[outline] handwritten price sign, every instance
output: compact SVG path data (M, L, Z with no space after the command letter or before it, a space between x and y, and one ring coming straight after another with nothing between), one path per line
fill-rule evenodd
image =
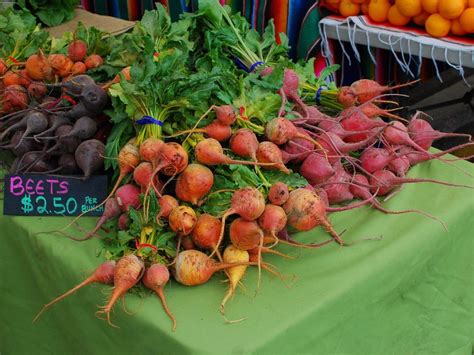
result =
M82 180L74 177L64 177L30 174L24 174L22 175L7 175L5 179L4 215L43 216L72 216L87 212L88 216L99 216L103 214L104 206L96 208L106 197L107 189L107 176L93 176L86 180Z

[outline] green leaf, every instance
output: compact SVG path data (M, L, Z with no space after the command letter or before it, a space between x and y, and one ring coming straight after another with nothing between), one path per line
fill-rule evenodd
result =
M32 14L38 17L42 22L48 26L55 26L70 20L74 17L74 9L76 5L79 5L80 1L78 0L20 0L18 3L21 8L25 10L32 10Z
M222 21L223 11L222 7L218 1L216 0L199 0L199 14L206 16L207 19L212 22L214 26L216 26L220 25Z
M336 64L335 64L327 67L322 70L319 76L319 82L325 81L328 78L336 72L340 67L340 65Z
M162 4L157 4L157 8L156 11L145 11L145 12L140 22L140 26L144 29L145 33L150 36L155 40L159 40L160 37L165 36L168 32L171 25L171 20Z
M304 177L297 173L286 174L282 172L275 170L267 170L263 172L266 179L272 184L278 182L282 182L292 188L304 187L304 186L308 185L308 181Z
M113 79L119 72L117 68L109 65L108 64L104 64L99 67L87 70L87 75L91 76L94 80L94 81L99 83L106 82Z
M208 199L205 204L200 207L199 211L210 214L214 216L218 216L222 215L225 211L229 209L231 205L232 193L230 192L222 192L217 194L211 195Z
M11 56L22 62L28 56L36 52L40 47L48 53L51 41L48 33L39 30L37 26L35 17L27 10L16 10L9 8L0 12L0 57L5 58Z
M57 11L57 9L51 8L46 8L36 12L36 16L45 24L50 27L59 25L60 24L66 20L65 13L66 12L61 11Z
M118 168L118 164L117 160L113 158L118 156L120 149L124 146L126 142L134 136L134 131L133 127L128 121L128 117L125 115L120 116L116 115L112 121L116 121L110 134L107 139L106 148L106 156L110 158L105 160L105 169L113 168L117 172Z
M130 220L129 233L135 238L139 236L143 228L146 224L142 219L141 216L140 211L136 210L132 207L131 206L128 213Z

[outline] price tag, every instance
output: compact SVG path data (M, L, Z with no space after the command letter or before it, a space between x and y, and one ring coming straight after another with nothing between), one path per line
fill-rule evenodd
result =
M5 176L4 201L4 215L37 216L74 216L87 212L87 216L101 216L104 210L104 206L96 207L107 197L107 176L103 175L97 176L92 176L85 181L80 178L33 174L10 174Z

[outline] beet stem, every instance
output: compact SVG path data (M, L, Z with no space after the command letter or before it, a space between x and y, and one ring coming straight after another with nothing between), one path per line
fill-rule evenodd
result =
M418 183L425 182L438 184L451 187L461 187L465 188L474 189L474 186L467 185L461 184L455 184L433 179L415 178L394 178L396 179L391 180L397 184L400 183L400 184L411 183Z
M173 324L172 329L172 331L175 331L177 322L176 319L168 307L165 295L163 291L163 287L159 287L159 288L155 290L156 293L158 297L159 297L162 304L163 308L165 312L171 320Z
M426 212L419 210L412 210L414 209L404 210L394 211L386 209L385 209L379 202L375 201L372 205L374 208L386 214L396 214L415 213L420 214L438 222L442 225L446 232L448 232L448 228L445 222L438 218Z
M295 259L294 257L283 253L273 249L266 247L262 247L262 253L265 253L272 254L288 259Z
M306 244L299 242L298 242L290 237L289 240L279 239L279 243L296 247L303 248L312 249L319 248L323 246L333 242L335 240L332 238L320 243Z
M369 198L354 204L346 205L348 206L338 207L326 207L326 211L331 212L338 212L345 211L360 207L365 205L370 202L374 200L377 195L379 189L377 189L375 193L370 196Z
M212 257L216 252L218 248L219 248L224 236L225 228L225 221L227 217L235 213L236 213L236 211L232 209L227 210L222 217L221 224L221 229L219 238L214 248L209 257Z
M70 295L74 293L83 287L91 283L96 282L96 280L95 275L91 275L79 284L74 287L68 291L54 299L50 302L44 305L37 315L35 317L32 322L34 323L49 307L60 301Z

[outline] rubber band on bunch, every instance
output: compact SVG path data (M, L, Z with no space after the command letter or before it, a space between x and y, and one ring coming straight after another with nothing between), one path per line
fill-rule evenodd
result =
M136 124L140 125L155 124L161 126L163 126L163 122L151 116L143 116L142 118L136 121Z
M135 242L136 249L142 249L148 247L155 251L156 253L158 250L159 249L155 246L151 244L145 243L139 243L138 239L136 239Z
M248 69L247 67L238 57L234 57L234 60L238 67L248 73L252 73L257 67L264 64L264 62L262 61L258 61L254 63Z
M317 91L315 96L315 100L318 106L319 104L320 106L320 100L322 91L326 88L322 86L320 87L319 87Z

